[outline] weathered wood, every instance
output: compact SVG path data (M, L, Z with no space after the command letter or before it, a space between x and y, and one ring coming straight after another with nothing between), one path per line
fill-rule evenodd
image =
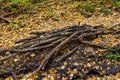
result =
M69 52L61 56L54 61L56 62L60 62L61 61L72 54L73 53L75 53L73 52L77 50L79 46L78 46L74 48Z
M22 74L25 74L21 72L33 71L33 73L35 73L41 70L45 70L46 66L53 65L51 66L56 67L55 65L58 63L62 63L64 59L69 61L68 56L70 57L74 56L73 61L77 60L76 61L80 60L79 62L83 60L85 61L81 62L82 65L77 65L80 67L76 68L81 70L82 68L86 70L85 72L80 72L82 73L80 77L85 76L91 71L93 67L88 69L86 66L88 67L92 65L89 65L83 66L88 63L94 61L96 64L93 65L96 66L101 66L96 63L104 60L105 55L106 56L108 46L101 45L93 43L92 42L93 40L98 38L101 35L105 35L110 34L114 35L119 34L119 30L114 29L115 27L120 26L120 24L116 24L118 25L113 25L109 27L106 28L101 25L100 26L96 26L84 25L80 26L74 25L76 26L66 27L58 30L54 30L47 32L41 32L37 31L35 32L31 32L31 34L35 34L33 36L21 39L17 41L16 42L17 46L14 46L8 49L0 49L0 56L2 57L0 60L0 67L6 67L10 68L11 69L11 73L10 71L4 72L0 71L2 74L0 75L7 75L9 72L9 74L14 76L15 79L17 77ZM100 54L104 54L100 56L98 56L99 53L94 54L94 57L89 57L89 55L93 55L89 50L87 51L88 53L85 52L85 48L88 47L88 46L94 48L99 48L103 50L105 50ZM10 63L4 63L10 60L14 62L14 60L18 54L20 57L20 62L17 62L17 64L14 64L14 68ZM60 52L64 52L64 50L67 50L66 46L71 50L69 53L63 54L58 58L56 59L58 56ZM119 51L120 50L119 47L117 47L113 49L115 50L110 50L113 52ZM72 64L67 66L69 67L70 66L74 67L76 66L71 63ZM76 55L80 59L74 59ZM81 46L75 46L77 45L83 45ZM116 66L118 65L116 62ZM110 66L108 65L106 64L106 66ZM78 51L79 53L76 53ZM102 62L101 65L103 64ZM1 69L4 70L3 68ZM119 72L119 67L118 70ZM110 33L109 31L110 29ZM74 54L75 52L76 54ZM72 62L71 60L70 62ZM32 70L31 68L32 66ZM108 73L110 73L109 71ZM74 49L71 49L72 48ZM52 59L54 60L51 60Z
M44 69L44 68L51 57L52 56L53 56L55 52L56 52L64 45L70 41L70 39L72 39L76 34L77 36L78 32L73 33L70 37L69 37L62 42L51 51L45 58L45 59L41 64L39 68L40 69Z
M7 19L1 16L0 15L0 19L4 20L6 23L11 23L10 20Z

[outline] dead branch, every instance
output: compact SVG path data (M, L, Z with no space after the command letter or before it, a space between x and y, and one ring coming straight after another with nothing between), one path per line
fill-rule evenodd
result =
M11 23L9 20L1 16L0 15L0 19L4 20L6 23Z
M74 48L69 52L68 53L63 55L55 60L55 62L60 62L61 61L72 54L72 52L73 54L75 50L76 51L79 46L78 44L78 46Z
M42 62L40 68L39 66L39 70L41 69L45 69L44 68L51 57L52 56L53 56L55 52L56 52L64 45L69 42L69 40L73 38L74 36L78 34L78 32L73 33L70 37L69 37L62 42L57 46L46 56L44 61Z
M83 60L85 61L81 62L83 69L87 69L82 65L84 65L90 62L91 61L95 61L96 64L99 60L100 61L104 60L105 54L108 47L106 46L93 43L91 42L95 39L102 35L113 34L119 34L119 30L114 29L115 27L120 25L120 24L116 24L118 25L109 26L111 27L106 28L102 26L92 26L88 25L76 26L78 25L66 27L58 30L54 30L47 32L41 32L37 31L35 32L31 32L31 34L35 34L33 36L21 39L17 41L16 42L17 46L14 46L8 49L0 49L0 56L2 57L0 60L0 67L7 67L11 69L11 71L3 72L5 71L0 71L2 74L0 75L7 75L8 73L14 76L14 78L18 77L19 75L24 74L23 72L27 73L31 71L33 71L33 73L40 72L38 71L43 70L46 71L43 69L48 68L45 66L49 65L50 68L53 65L57 70L57 66L54 65L57 63L62 63L64 59L67 60L68 60L68 56L71 57L73 56L75 58L76 56L80 58L81 59L76 58L75 60ZM91 54L93 53L85 53L84 55L84 51L87 46L94 48L96 47L104 50L105 51L101 53L104 55L98 56L98 54L93 54L95 55L94 58L91 59L89 56L88 58L89 54L93 55ZM11 65L9 64L11 63L5 63L5 61L9 61L10 59L12 62L17 55L21 57L20 58L19 62L15 63L14 69ZM55 58L59 56L57 55L62 52L62 54L65 50L69 50L67 49L72 50L69 53L63 54L57 59ZM116 47L112 52L120 50L119 47ZM79 51L79 55L73 53L77 53L75 52ZM72 65L68 65L68 67L71 66L76 66L71 64ZM7 52L9 52L9 56L8 54ZM89 48L88 51L86 52L89 52ZM98 64L95 65L99 66ZM82 46L79 46L80 44ZM4 68L1 69L4 70ZM82 74L81 74L82 76L84 75ZM82 55L81 53L82 50ZM31 55L34 54L36 55ZM87 75L86 72L85 74ZM110 33L109 31L110 29ZM77 44L78 46L76 46ZM32 66L32 70L31 68ZM89 71L88 69L87 71ZM66 47L67 45L67 48ZM71 49L72 48L74 49ZM54 60L51 60L52 59ZM102 63L101 64L102 66ZM117 67L117 64L116 65Z

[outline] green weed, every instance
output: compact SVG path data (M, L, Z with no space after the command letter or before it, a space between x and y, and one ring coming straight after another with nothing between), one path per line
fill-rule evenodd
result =
M24 19L26 17L22 14L20 14L18 15L19 19Z
M107 54L106 57L106 58L111 59L109 60L116 59L114 60L120 59L120 53L117 52L113 53L111 52Z
M111 59L116 59L114 60L120 59L120 52L116 51L115 53L114 49L115 48L108 48L107 51L108 52L106 56L106 58ZM114 52L112 52L113 50Z

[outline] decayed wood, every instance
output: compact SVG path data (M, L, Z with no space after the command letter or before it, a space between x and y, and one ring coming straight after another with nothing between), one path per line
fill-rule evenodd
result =
M1 16L0 15L0 19L4 20L6 23L10 23L11 22L7 19Z
M72 43L74 44L76 41L78 45L81 44L87 45L99 48L104 49L105 53L107 48L107 46L91 43L94 39L98 38L99 35L114 34L112 35L119 34L120 30L117 30L113 29L117 26L120 26L120 24L116 24L118 25L113 25L107 28L106 28L99 26L93 26L87 25L77 26L77 25L70 27L66 27L58 30L54 30L47 32L41 32L37 31L35 32L31 32L31 34L36 34L33 36L29 37L16 41L16 45L17 43L18 45L8 49L0 49L0 56L4 56L2 57L4 58L0 59L0 63L3 63L4 62L10 59L13 60L13 58L17 55L21 56L20 61L24 63L17 63L19 66L15 74L13 69L10 70L14 72L12 73L10 72L11 75L14 75L15 79L18 75L16 74L21 74L19 73L23 70L24 72L24 69L21 69L25 67L25 70L31 66L28 67L28 65L32 65L33 64L32 61L34 61L37 56L41 56L37 59L39 60L36 65L35 63L36 63L35 61L34 65L37 66L33 73L35 73L41 70L44 70L48 64L51 60L53 58L57 57L59 52L62 48L63 46L67 44L68 45ZM76 47L72 49L69 53L63 55L56 59L55 60L56 63L60 62L72 54L74 54L75 50L81 46L76 46ZM114 49L114 51L118 51L120 50L118 46L117 48ZM35 57L31 57L32 53L36 54L35 55ZM3 64L3 65L0 64L0 68L1 66L5 67L7 65ZM11 53L8 56L7 52ZM13 67L9 65L8 67L11 68ZM105 55L104 55L101 58L102 60ZM46 51L45 53L41 51ZM111 31L109 34L109 30ZM26 59L29 58L28 60ZM98 58L97 56L96 58ZM8 73L7 71L6 73ZM115 32L112 32L113 31ZM19 44L20 43L22 44ZM4 73L3 74L4 76Z
M113 34L120 34L120 30L118 30L112 33Z
M94 44L84 40L83 41L84 37L96 35L102 33L104 31L96 31L98 32L88 34L84 34L79 36L79 41L83 43L84 44L85 44L93 46L100 48L106 49L108 47L105 46Z
M21 39L15 42L16 43L25 42L23 41L34 39L38 37L39 36L31 36L33 37L29 37Z
M61 40L57 41L53 44L51 44L44 46L33 48L32 48L21 50L14 49L8 50L5 51L15 52L17 52L10 55L5 57L6 58L0 59L0 62L4 61L18 54L20 53L18 52L28 52L36 50L42 49L52 46L56 43L60 41Z
M112 29L117 26L120 26L120 23L116 24L114 24L108 27L107 30Z
M56 62L60 62L61 61L72 54L72 52L73 54L75 50L76 51L78 49L79 45L78 46L74 48L69 52L68 53L61 56L54 61Z
M55 52L56 52L64 45L70 41L70 39L72 39L76 34L77 36L78 32L73 33L70 37L69 37L62 42L51 51L45 58L45 59L41 64L39 68L40 69L44 69L44 68L51 57L52 56L53 56Z

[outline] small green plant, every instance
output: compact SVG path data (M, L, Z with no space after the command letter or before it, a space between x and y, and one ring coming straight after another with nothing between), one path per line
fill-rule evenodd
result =
M66 12L62 12L60 13L61 15L62 16L66 15Z
M28 5L30 2L27 0L12 0L12 3L21 4Z
M114 60L120 59L120 53L117 52L113 53L111 52L107 54L106 57L106 58L111 59L109 60L116 59Z
M120 7L120 0L111 0L111 1L115 6Z
M22 14L20 14L18 15L19 19L24 19L26 17Z
M81 14L85 16L86 17L91 17L93 14L95 10L95 4L93 3L88 3L90 4L86 4L84 9L85 10L81 11Z
M15 12L16 12L20 10L29 6L30 4L30 2L26 0L10 0L12 1L8 3L7 8L10 10L8 11Z
M54 12L50 12L50 11L46 13L46 18L50 18L55 16L55 13Z
M95 8L95 4L89 3L91 4L87 4L85 7L85 11L88 12L93 12Z
M44 1L46 0L30 0L31 3L36 4Z

